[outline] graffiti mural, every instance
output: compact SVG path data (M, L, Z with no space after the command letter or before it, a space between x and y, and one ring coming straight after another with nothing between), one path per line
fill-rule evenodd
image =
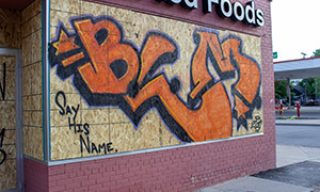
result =
M0 85L0 88L1 100L5 100L6 90L6 63L3 63L2 66L2 71L1 71L2 73L2 77Z
M0 55L0 191L8 191L15 188L17 183L16 176L16 169L17 171L16 162L16 99L16 83L15 78L16 74L15 69L16 60L15 57L11 56Z
M255 116L253 122L252 120L251 129L254 129L255 131L255 132L259 133L261 129L262 125L262 120L260 116Z
M5 130L3 127L0 131L0 166L3 164L6 159L6 155L7 157L6 153L2 147L3 147L3 142L5 134Z
M81 155L85 151L90 154L109 154L113 152L117 152L117 149L114 149L111 142L107 143L101 143L97 144L91 141L90 136L90 125L87 123L77 123L78 114L79 112L80 107L79 103L76 107L74 106L68 105L66 96L64 92L63 91L59 91L56 95L55 100L55 102L59 109L59 114L64 117L68 118L68 124L69 130L72 130L74 134L78 134L79 136L80 148Z
M198 29L194 31L192 38L196 46L196 50L190 50L192 57L190 61L190 90L187 101L183 100L179 94L181 83L180 77L169 78L164 71L159 70L160 66L169 65L174 68L174 64L179 58L179 45L167 34L157 31L151 31L147 33L141 46L136 45L125 38L121 24L111 17L102 16L98 17L88 16L71 19L73 31L67 30L64 24L60 23L56 38L50 44L50 59L51 67L57 67L57 74L62 81L72 77L74 86L85 100L89 106L116 106L120 108L138 129L140 120L152 108L156 108L161 118L174 135L184 142L203 141L231 137L234 123L238 130L242 127L249 129L248 120L253 120L253 111L261 107L260 89L261 79L261 73L258 62L242 51L242 41L238 36L230 35L226 38L220 40L218 32ZM229 91L225 83L228 79L234 81ZM213 75L210 71L210 66L216 71L217 75Z
M6 79L7 64L4 62L2 65L1 75L0 77L3 77L1 78L0 87L0 101L5 101L6 97ZM3 128L1 129L0 130L0 165L4 163L7 157L7 155L3 148L3 144L5 135L5 129Z

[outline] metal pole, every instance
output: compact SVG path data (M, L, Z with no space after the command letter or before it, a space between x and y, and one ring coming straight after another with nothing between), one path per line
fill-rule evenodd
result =
M317 102L318 94L318 82L316 77L315 79L315 99Z
M292 107L291 106L291 95L290 82L290 78L287 78L287 82L286 85L287 89L288 103L288 108Z

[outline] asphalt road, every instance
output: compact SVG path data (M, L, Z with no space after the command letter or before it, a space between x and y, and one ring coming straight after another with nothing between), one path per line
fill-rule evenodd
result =
M320 148L320 126L283 126L277 125L276 128L276 134L277 144L290 145L300 146L309 147L315 147Z

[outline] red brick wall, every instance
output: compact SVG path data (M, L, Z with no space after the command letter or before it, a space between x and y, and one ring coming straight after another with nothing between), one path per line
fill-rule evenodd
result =
M48 166L38 161L32 160L25 158L24 161L24 178L25 186L24 184L25 191L30 192L47 192L49 191L48 184Z
M122 157L68 164L49 167L48 173L49 191L54 192L91 191L89 192L100 191L170 191L191 191L229 179L255 173L259 171L269 169L275 166L274 155L274 148L272 138L262 137L256 137L247 139L230 141L211 144L193 146L182 148ZM36 191L29 187L26 191ZM36 182L39 186L43 183ZM43 169L39 171L47 171ZM37 180L37 178L32 179Z
M97 191L169 191L192 191L199 188L237 177L252 174L275 167L275 148L274 99L272 55L270 5L270 1L266 0L257 0L257 6L264 10L266 23L264 27L257 29L240 24L235 24L230 21L221 20L216 24L227 29L232 29L237 28L237 30L246 33L253 33L262 37L263 93L264 119L264 135L245 139L238 139L230 141L184 147L176 149L125 156L98 160L47 167L40 163L25 159L25 172L26 192L46 191L55 192L88 191L92 192ZM113 1L120 5L133 1ZM141 2L136 4L142 6Z

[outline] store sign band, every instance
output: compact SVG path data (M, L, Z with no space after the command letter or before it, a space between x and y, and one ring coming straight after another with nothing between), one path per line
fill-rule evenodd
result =
M243 4L239 2L235 2L233 3L229 0L203 0L203 12L206 13L212 13L214 6L219 16L234 19L232 20L243 22L247 24L252 25L257 27L261 27L264 26L265 21L264 20L264 14L262 10L260 9L256 9L255 6L255 2L253 1L247 2L244 6ZM188 9L197 9L198 7L198 0L155 0L161 2L163 1L173 5L175 4L179 4Z

